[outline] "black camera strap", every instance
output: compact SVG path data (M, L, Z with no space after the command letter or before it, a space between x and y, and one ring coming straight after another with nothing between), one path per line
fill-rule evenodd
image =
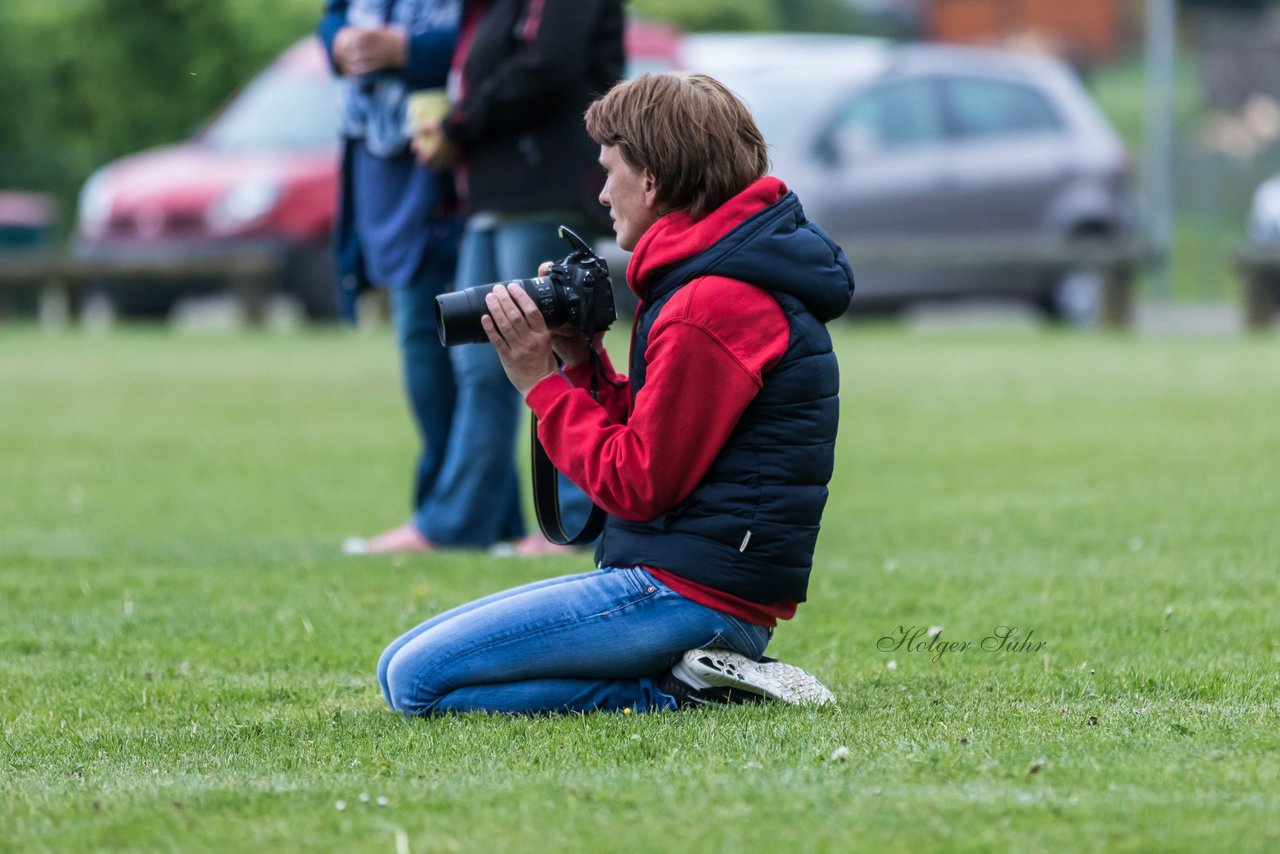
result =
M547 454L538 436L538 419L533 415L530 420L533 493L535 514L541 531L548 540L555 544L573 546L591 544L603 531L606 514L603 509L594 504L582 529L576 534L570 534L564 530L558 492L558 471ZM590 393L593 399L598 401L598 382L603 369L599 356L594 349L589 347L589 357L593 371Z
M538 421L535 415L531 419L532 471L534 506L539 527L546 538L557 545L585 545L594 541L602 532L606 514L601 508L593 504L591 511L581 531L576 534L571 534L565 531L560 509L558 490L558 472L548 456L537 434Z

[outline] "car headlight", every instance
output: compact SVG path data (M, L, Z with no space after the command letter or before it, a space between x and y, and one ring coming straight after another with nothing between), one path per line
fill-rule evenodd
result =
M1268 242L1280 240L1280 176L1266 182L1258 188L1254 197L1249 216L1249 227L1250 237L1255 240Z
M243 228L269 214L275 206L280 196L279 183L269 179L253 179L239 183L212 204L206 214L206 221L212 231L222 233L232 232Z
M114 202L114 193L110 188L105 171L99 170L91 175L81 188L77 204L77 219L82 233L88 236L98 236L104 231L111 215Z

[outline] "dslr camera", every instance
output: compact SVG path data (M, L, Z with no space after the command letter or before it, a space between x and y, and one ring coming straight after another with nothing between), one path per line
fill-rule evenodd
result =
M549 276L521 279L516 282L534 301L549 328L568 326L582 330L589 338L596 332L607 329L616 318L612 287L606 262L595 254L583 239L562 224L557 233L569 243L573 251L550 268ZM484 299L498 283L490 283L446 294L436 297L436 316L439 339L444 346L488 342L480 319L489 312Z

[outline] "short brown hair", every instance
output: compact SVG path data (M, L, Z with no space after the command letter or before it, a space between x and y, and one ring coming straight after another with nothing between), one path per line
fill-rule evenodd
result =
M765 141L746 105L720 82L702 73L669 72L660 74L646 74L620 83L589 106L585 115L586 131L597 144L616 147L627 164L638 171L648 170L652 174L661 211L686 210L696 221L717 208L767 172L769 165Z

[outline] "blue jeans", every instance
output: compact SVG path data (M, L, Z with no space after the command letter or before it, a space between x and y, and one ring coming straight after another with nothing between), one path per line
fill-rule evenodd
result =
M435 715L450 712L483 711L514 714L614 710L657 711L677 708L674 698L658 689L658 681L685 650L702 647L727 647L756 660L762 656L772 631L687 600L640 568L609 568L535 582L463 605L432 618L394 641L381 655L377 672L384 698L393 709L407 715Z
M516 460L517 434L526 423L522 399L509 382L493 347L486 342L449 348L457 391L444 457L433 496L419 507L413 521L423 535L443 546L483 547L522 536L525 530ZM456 282L457 289L536 276L540 262L559 259L570 251L555 229L565 218L557 215L545 219L523 218L516 222L498 222L474 216L467 221L460 249ZM581 490L561 476L560 489L566 528L580 529L590 509L590 501Z
M449 290L453 277L455 264L452 253L439 252L432 255L420 277L409 283L389 287L393 324L401 356L404 390L421 443L413 484L413 506L416 511L429 501L441 470L453 415L456 392L452 368L447 352L439 342L436 328L435 297Z

